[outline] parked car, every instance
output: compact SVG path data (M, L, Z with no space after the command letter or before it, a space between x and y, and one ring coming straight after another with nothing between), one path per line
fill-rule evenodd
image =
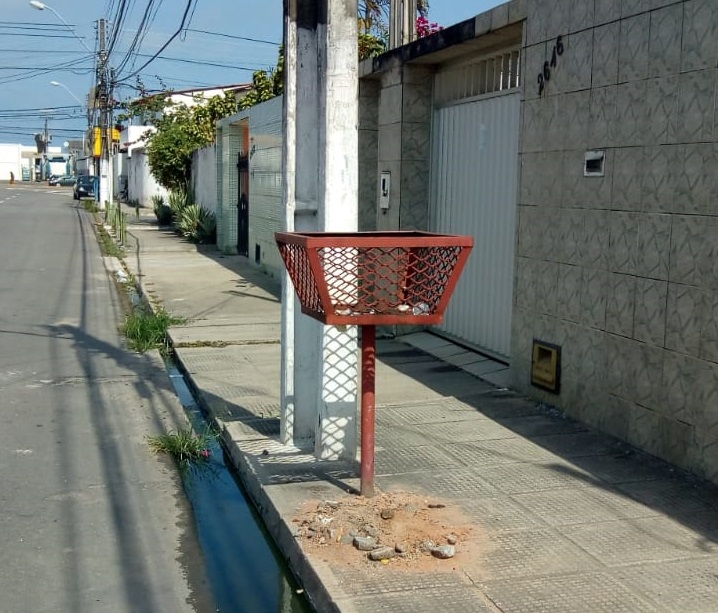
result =
M74 185L75 181L75 177L70 175L64 175L57 177L51 178L48 183L51 186L69 186Z
M75 182L73 190L73 199L78 200L84 197L95 197L95 189L97 178L98 177L86 175L80 175Z

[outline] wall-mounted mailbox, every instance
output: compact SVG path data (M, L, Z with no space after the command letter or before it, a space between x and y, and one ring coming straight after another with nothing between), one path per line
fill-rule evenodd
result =
M534 339L532 349L531 383L535 386L557 394L560 392L560 357L561 351L559 346Z
M379 208L386 211L389 207L389 202L391 183L391 173L386 171L380 173L380 179Z

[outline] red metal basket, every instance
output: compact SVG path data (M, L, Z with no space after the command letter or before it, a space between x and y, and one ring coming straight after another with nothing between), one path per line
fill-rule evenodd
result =
M473 237L419 232L391 232L325 233L275 233L275 239L297 293L303 312L325 324L341 325L436 324L441 322L448 302L473 246Z

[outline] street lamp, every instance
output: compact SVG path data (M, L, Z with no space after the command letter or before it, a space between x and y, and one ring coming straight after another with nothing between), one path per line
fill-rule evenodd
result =
M44 3L37 0L30 0L29 4L34 8L38 10L50 10L59 20L63 22L68 29L81 43L86 49L86 50L92 54L94 54L94 51L90 49L81 37L79 37L75 31L65 19L54 9L50 6Z
M58 81L53 80L49 83L52 85L61 87L67 91L83 108L86 106L66 85ZM83 130L82 141L82 150L83 156L86 155L85 140L85 133Z

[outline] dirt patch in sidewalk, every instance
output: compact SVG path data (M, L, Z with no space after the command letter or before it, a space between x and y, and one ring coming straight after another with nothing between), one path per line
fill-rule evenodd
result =
M296 536L309 552L314 552L329 564L364 568L372 566L422 571L453 570L472 559L481 548L482 534L471 522L457 505L445 500L404 492L379 492L375 497L347 496L334 500L313 500L305 502L293 521L297 527ZM371 560L371 550L382 548L387 556L384 560ZM357 544L367 549L358 549ZM451 555L445 559L439 556Z

